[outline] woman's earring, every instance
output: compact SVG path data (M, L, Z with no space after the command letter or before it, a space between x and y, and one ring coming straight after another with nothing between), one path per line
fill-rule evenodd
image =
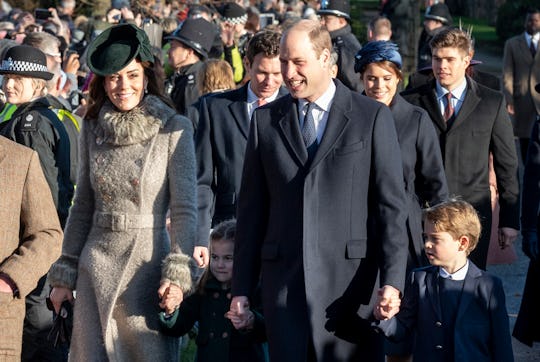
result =
M147 85L145 85L144 90L144 94L147 94L148 92Z

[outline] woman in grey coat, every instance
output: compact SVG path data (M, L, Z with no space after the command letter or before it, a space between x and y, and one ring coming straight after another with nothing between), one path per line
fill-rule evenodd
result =
M178 340L161 334L158 327L159 298L167 294L170 283L178 284L185 293L192 286L188 262L193 251L196 226L196 183L192 124L188 119L179 115L161 96L160 83L152 69L154 59L145 33L133 25L123 24L105 30L89 47L87 62L94 75L91 85L89 103L80 139L80 158L77 189L66 227L62 256L51 268L49 276L52 285L51 300L57 312L63 301L73 301L75 292L73 333L69 357L70 361L178 361ZM165 226L168 211L171 219L170 238Z

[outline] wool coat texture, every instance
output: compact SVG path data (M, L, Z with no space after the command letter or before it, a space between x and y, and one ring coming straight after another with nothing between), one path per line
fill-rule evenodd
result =
M41 167L37 152L0 136L0 207L0 273L5 275L14 282L18 289L18 297L8 293L0 293L0 361L20 361L23 325L25 314L25 298L36 286L39 279L46 274L52 263L60 256L62 232L51 194Z
M186 291L190 289L191 283L188 262L193 250L196 226L196 194L195 163L192 125L188 119L179 115L155 96L147 95L138 106L128 112L118 112L108 100L101 109L98 119L86 120L80 137L80 158L77 190L66 228L61 260L53 266L49 275L52 285L76 289L73 336L70 351L70 361L176 361L178 357L178 340L160 334L156 315L159 311L158 289L161 281L166 279L179 285ZM170 209L171 227L170 238L165 226L166 214Z

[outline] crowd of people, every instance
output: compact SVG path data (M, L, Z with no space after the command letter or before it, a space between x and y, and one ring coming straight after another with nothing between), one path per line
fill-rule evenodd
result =
M403 71L411 53L391 40L403 38L386 15L399 10L399 1L384 1L380 14L367 24L368 41L361 45L352 31L349 0L197 3L112 1L108 11L90 18L77 14L75 0L62 0L58 6L33 12L5 8L0 24L0 74L2 81L0 120L0 235L0 359L11 361L179 361L183 339L195 338L197 361L449 361L513 361L511 337L501 280L485 271L492 253L512 249L521 227L524 253L531 259L523 301L513 336L530 345L540 339L535 327L540 315L536 310L539 248L540 162L540 9L527 10L524 33L506 41L501 81L474 68L474 42L470 30L455 27L448 6L441 1L427 0L414 73ZM525 166L520 198L519 153Z

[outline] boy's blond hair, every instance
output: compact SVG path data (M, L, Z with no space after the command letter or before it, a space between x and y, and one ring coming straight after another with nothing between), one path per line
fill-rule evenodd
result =
M436 232L447 232L456 240L463 236L469 237L469 246L466 252L468 256L474 250L477 245L481 232L481 223L477 212L472 205L465 201L456 199L451 199L424 210L424 219L432 223Z

